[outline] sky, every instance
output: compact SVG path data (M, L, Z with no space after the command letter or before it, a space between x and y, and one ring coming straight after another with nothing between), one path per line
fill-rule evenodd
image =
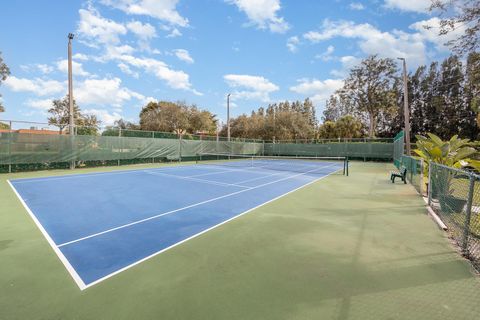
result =
M371 54L392 58L405 57L409 70L451 54L444 43L457 35L437 36L439 19L428 11L430 0L314 1L310 0L25 0L2 2L0 13L0 51L12 74L0 87L5 113L0 114L0 119L23 120L45 122L52 100L64 97L67 92L67 35L74 32L73 49L74 97L83 112L96 115L106 126L121 118L135 122L142 107L150 101L184 101L217 114L219 121L226 121L226 95L231 92L231 115L236 116L275 102L311 98L320 116L328 98L341 85L349 69ZM434 27L429 30L423 28L427 24Z

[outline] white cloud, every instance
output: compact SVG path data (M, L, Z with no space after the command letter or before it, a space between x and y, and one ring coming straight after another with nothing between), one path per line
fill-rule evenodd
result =
M329 73L332 75L339 78L345 78L346 76L353 67L359 65L362 60L363 59L352 56L344 56L339 59L342 64L342 68L339 70L334 69Z
M182 36L182 33L176 28L175 28L165 37L169 38L173 38L177 37Z
M367 38L373 35L380 33L376 28L367 23L361 24L356 24L351 21L331 21L326 18L323 22L321 31L310 31L304 34L303 37L308 40L314 43L318 43L318 42L331 39L338 36L349 38Z
M137 73L133 69L137 68L153 74L158 78L165 81L168 86L175 89L181 89L189 91L197 95L203 95L198 91L193 89L189 79L189 75L181 70L173 70L165 62L151 58L140 58L133 55L136 49L129 45L120 43L120 35L124 35L129 30L136 34L140 39L138 47L151 53L161 53L157 50L151 50L145 41L157 35L153 26L135 21L127 23L127 27L121 24L103 17L90 5L87 10L81 9L80 11L81 21L79 25L78 31L81 37L90 41L86 44L100 49L104 49L104 53L100 57L94 58L95 61L102 62L115 61L121 70L126 73L131 73L134 77ZM161 10L165 16L163 20L169 22L173 25L184 26L188 26L188 21L175 18L175 13L170 9L175 8L177 1L169 0L160 1L148 0L139 1L137 0L125 0L115 1L105 0L104 3L123 10L130 14L146 14L152 16L159 17ZM181 57L193 63L193 59L184 53L180 53ZM169 29L174 28L173 26L163 25L160 29ZM142 9L150 12L152 14L142 13ZM169 14L174 14L169 19L165 18Z
M394 9L398 9L402 11L406 11L424 13L428 12L428 10L431 4L431 0L385 0L385 5L387 8Z
M272 32L277 33L284 33L290 28L288 23L283 19L285 18L277 16L277 11L281 10L280 0L225 0L231 4L235 4L239 10L244 12L249 19L251 24L255 25L261 29L268 29Z
M424 40L428 41L436 45L437 50L444 51L449 50L445 45L446 42L453 40L458 38L465 33L466 26L458 23L452 31L445 35L439 35L440 23L440 19L436 17L427 20L419 21L409 26L409 28L418 32ZM426 30L425 26L429 26L430 28Z
M110 113L109 111L102 109L87 109L82 111L84 114L95 115L102 123L102 125L109 126L113 125L115 121L120 119L123 117L117 112Z
M37 71L45 75L50 73L54 71L55 68L47 64L31 64L27 65L20 65L20 67L23 71L28 72L32 72Z
M332 94L343 86L343 80L337 79L328 79L324 80L310 79L305 78L298 80L299 84L295 86L290 87L290 90L297 93L310 97L312 101L315 105L323 105L330 96Z
M142 101L146 99L144 95L140 94L129 89L121 86L121 79L117 78L104 78L102 79L86 79L85 81L78 83L74 91L74 97L80 106L85 105L107 105L119 108L123 105L124 102L134 99Z
M328 46L326 51L322 53L315 56L316 59L320 59L324 61L329 61L333 59L332 54L335 50L334 46L330 46L332 45Z
M100 15L97 10L90 6L88 10L82 9L79 10L80 20L78 27L78 32L81 37L102 44L118 44L120 41L119 36L127 34L127 29L124 25L105 18Z
M119 63L118 66L121 71L126 74L133 76L133 77L138 79L139 77L139 73L132 70L131 69L129 66L123 63Z
M107 46L106 48L106 52L103 58L108 60L117 58L123 55L128 55L132 54L135 50L134 48L128 45L120 45L118 46Z
M136 57L128 53L134 50L133 48L127 45L121 46L106 46L106 52L102 57L98 58L98 62L116 61L118 66L122 72L129 74L135 77L139 76L138 72L134 69L140 69L145 72L153 74L158 78L166 82L168 86L174 89L180 89L192 92L196 95L203 95L202 93L194 89L191 84L189 75L183 71L179 70L174 70L162 61L152 58Z
M72 61L72 70L73 76L87 76L90 74L84 70L82 64L74 61ZM57 61L56 65L58 70L66 74L68 73L68 60L64 59L64 60Z
M15 92L30 92L35 94L39 96L45 96L49 95L58 94L62 92L66 92L66 87L65 83L53 80L48 80L37 78L34 79L18 78L14 76L11 76L6 79L4 83L6 87Z
M331 21L327 19L323 23L321 31L310 31L304 34L303 37L313 43L316 43L338 37L358 39L358 44L364 53L369 54L379 54L384 57L394 58L399 57L404 57L410 61L412 65L419 65L425 63L425 49L424 38L421 34L417 33L412 34L397 30L390 32L383 32L377 29L368 23L360 24L356 24L351 21Z
M128 31L132 32L138 39L138 46L140 50L151 51L148 41L157 36L155 27L148 23L143 23L139 21L131 21L125 24L119 23L109 19L104 18L97 10L90 5L87 10L83 9L79 10L80 16L80 20L77 31L81 42L88 46L97 48L101 46L114 47L120 48L125 47L131 47L127 45L120 45L120 36L126 35ZM85 55L78 55L79 59L80 60L89 58Z
M288 37L287 44L287 48L288 48L290 52L294 53L298 51L298 46L300 43L300 38L299 40L298 36L293 36L289 38Z
M105 0L100 1L104 4L121 10L128 14L137 15L146 15L166 22L172 25L183 27L188 27L188 20L179 14L176 8L179 0Z
M151 24L147 23L144 24L138 21L134 21L127 23L127 28L140 38L146 40L156 37L156 31L154 27Z
M160 25L160 29L164 30L165 31L169 33L166 36L166 38L173 38L177 37L182 36L182 34L179 30L179 29L170 25Z
M364 10L365 8L363 4L358 2L353 2L349 4L349 8L352 10L356 10L361 11L359 10Z
M191 64L195 62L194 61L187 50L183 49L177 49L172 51L174 52L174 53L179 60L180 58L180 60Z
M145 70L147 72L152 73L158 78L166 81L167 85L175 89L181 89L189 91L197 95L203 95L199 92L197 90L193 89L189 79L189 75L183 71L171 69L167 64L159 60L151 58L139 58L129 55L122 55L117 58L123 62L131 66Z
M153 38L157 36L155 27L148 23L144 24L138 21L134 21L127 23L126 27L138 37L138 47L142 50L151 51L149 41Z
M260 100L266 102L270 101L270 94L274 92L279 90L279 87L271 82L267 79L260 76L244 75L228 74L224 76L224 79L231 88L240 88L232 94L232 100L239 99L251 99Z
M47 110L53 107L52 103L53 99L28 99L25 104L35 109L37 109L43 111L49 111Z
M87 61L89 60L89 57L86 55L81 53L77 53L73 55L72 58L76 60Z
M45 64L36 64L36 66L43 74L47 74L53 72L54 68L52 66Z

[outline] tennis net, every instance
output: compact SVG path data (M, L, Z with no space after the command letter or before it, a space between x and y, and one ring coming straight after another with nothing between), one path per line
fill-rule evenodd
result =
M255 167L267 170L276 170L306 173L318 173L323 174L335 172L348 176L349 170L349 164L348 157L302 157L272 156L243 155L220 153L198 153L196 159L197 164L243 168Z

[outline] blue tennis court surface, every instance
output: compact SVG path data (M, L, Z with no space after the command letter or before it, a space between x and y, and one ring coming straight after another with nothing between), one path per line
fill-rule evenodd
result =
M298 160L291 169L286 162L283 170L266 166L245 166L242 161L238 167L212 164L204 165L189 165L149 169L73 175L30 179L17 179L10 182L21 201L81 289L91 286L148 258L238 216L243 213L337 171L342 170L343 164L335 162L310 163Z

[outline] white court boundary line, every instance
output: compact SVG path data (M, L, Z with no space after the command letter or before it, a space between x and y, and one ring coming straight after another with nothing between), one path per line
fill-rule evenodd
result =
M6 181L10 186L17 197L34 222L56 254L65 267L81 290L83 290L87 287L81 278L65 256L63 254L59 248L58 248L53 240L30 209L26 203L9 180Z
M192 239L197 237L220 226L240 217L258 208L314 183L327 177L343 169L338 169L322 176L298 187L247 210L231 218L191 236L168 247L154 253L103 277L96 280L88 284L85 284L68 260L63 254L60 249L61 245L57 246L23 199L9 180L6 180L22 204L47 241L72 277L79 288L82 291L109 278L114 276L147 260ZM329 165L306 172L291 176L247 189L241 190L234 193L235 194L241 193L295 177L330 167L335 165ZM209 200L189 206L192 207L205 203L217 200L234 194L228 194L227 195ZM140 220L141 222L153 219L160 216L158 215L150 218ZM163 215L176 212L181 210L179 209L162 214ZM131 170L122 172L142 171L146 169L140 169L138 170ZM139 222L135 222L129 225L141 223ZM182 210L188 209L185 206ZM73 240L76 242L81 239ZM73 242L69 242L62 245L68 244ZM100 234L106 233L105 231ZM119 229L118 227L113 229Z
M338 169L309 182L297 188L296 188L269 200L259 205L249 209L231 218L211 227L191 236L168 247L154 253L133 263L122 268L116 271L94 281L85 286L82 290L86 289L120 273L156 256L166 251L184 243L201 235L221 226L246 214L252 211L269 203L279 199L289 194L299 190L306 187L335 173L344 169Z

